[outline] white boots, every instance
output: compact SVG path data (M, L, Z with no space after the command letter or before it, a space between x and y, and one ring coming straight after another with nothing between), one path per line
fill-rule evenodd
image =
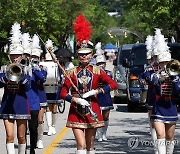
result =
M158 153L161 154L166 154L166 147L165 138L161 138L163 139L157 139L157 145Z
M44 124L42 123L43 124L39 124L38 127L38 134L37 147L39 149L43 149L43 140L42 142L44 128Z
M166 154L173 154L174 146L175 143L174 140L170 141L166 140Z
M26 144L18 144L18 154L25 154L26 148Z
M157 143L156 145L157 137L157 136L155 128L150 127L151 135L152 140L154 145L154 153L157 154L158 154Z
M95 150L91 150L93 151L87 151L87 154L95 154Z
M102 142L102 128L98 128L97 131L97 138L99 142Z
M86 149L82 150L76 150L76 154L86 154Z
M56 125L57 116L57 112L56 114L52 114L52 133L53 135L56 134L55 123Z
M56 134L55 126L57 114L52 114L52 112L46 112L46 116L48 128L48 136L50 136Z
M76 154L95 154L95 150L90 151L86 151L86 149L82 150L76 150Z
M103 132L102 130L102 138L104 141L108 141L107 140L106 134L109 123L109 120L105 121L104 120L105 125L106 126L102 128Z
M15 152L14 143L7 143L6 146L7 154L15 154Z
M97 129L97 137L99 142L104 141L102 140L107 141L107 139L106 134L109 123L109 119L108 121L104 121L105 125L104 127L100 128Z

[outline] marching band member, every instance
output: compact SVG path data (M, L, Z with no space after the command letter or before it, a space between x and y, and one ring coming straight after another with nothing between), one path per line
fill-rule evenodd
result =
M157 135L157 143L158 153L161 154L171 154L173 153L174 145L174 134L175 130L176 122L178 118L176 105L173 99L173 97L175 93L179 93L180 89L178 88L180 87L179 76L177 75L172 76L172 75L167 72L166 68L167 64L171 61L171 55L169 51L169 47L167 46L167 42L165 42L165 39L163 35L159 35L158 37L158 41L156 45L157 52L158 50L159 52L158 58L159 64L159 70L151 75L151 81L155 88L156 99L152 110L151 121L152 119Z
M29 104L27 100L26 92L29 91L30 87L30 77L27 72L23 71L26 70L26 66L21 66L20 62L23 52L23 48L21 44L21 39L20 24L16 23L12 26L11 35L12 33L11 42L9 56L12 63L10 65L2 67L2 73L0 73L0 87L4 87L4 94L2 99L2 103L0 109L0 118L4 120L4 122L6 133L6 143L7 153L10 154L15 154L14 141L14 123L16 120L17 126L18 150L18 154L23 154L25 153L26 145L26 136L25 138L27 120L31 119L30 118ZM15 72L12 70L20 72L19 73Z
M60 97L71 103L68 117L66 126L72 128L76 141L77 145L77 149L76 154L86 154L86 149L88 154L95 154L94 146L94 142L96 131L96 129L104 126L103 118L102 117L100 108L97 102L97 98L93 95L100 93L108 93L112 89L117 89L117 85L114 80L113 80L101 69L99 67L90 65L89 61L90 61L92 54L92 50L93 44L89 41L91 33L90 23L86 21L84 15L79 15L76 19L74 23L74 28L76 36L78 43L78 47L77 51L79 60L80 61L79 66L73 69L69 70L68 74L69 78L66 75L64 83L62 88ZM103 82L108 85L102 88L97 87L99 82ZM92 112L95 112L98 116L96 120L91 117L94 114L90 111L92 107ZM70 95L69 90L72 90Z
M38 135L37 148L40 149L44 148L42 138L43 140L44 124L44 114L46 110L48 105L47 101L46 92L45 94L44 84L46 80L47 76L47 67L42 65L41 66L41 61L39 64L39 68L42 74L44 79L42 80L38 80L38 93L40 101L40 109L38 117Z
M40 55L42 52L42 51L39 44L39 39L37 35L35 34L32 39L32 44L31 63L32 74L31 81L31 88L33 93L30 94L29 97L30 102L31 106L31 113L32 117L30 121L29 121L30 139L30 144L31 150L30 148L30 153L35 153L36 145L39 149L39 145L41 145L41 140L40 142L41 136L41 135L39 132L40 129L41 131L41 125L37 125L41 122L42 126L43 125L43 121L42 119L39 123L39 115L42 98L44 95L46 98L46 95L41 92L41 83L45 82L46 80L46 70L43 69L43 66L39 66L40 56Z
M146 45L147 53L147 60L149 65L145 68L145 70L143 74L145 80L148 85L148 89L147 94L146 103L148 110L148 115L150 122L150 131L153 143L157 140L157 137L155 129L153 125L152 124L152 120L151 122L150 118L152 114L152 109L155 102L155 89L151 82L151 77L152 73L156 72L158 70L158 66L157 55L160 53L156 51L158 50L153 50L154 46L153 47L154 43L153 36L147 36L145 44ZM158 153L157 149L154 143L154 150L155 154L159 154ZM156 52L153 52L154 51Z
M57 64L53 61L51 56L49 52L47 51L46 55L45 56L45 62L41 63L42 65L47 67L47 79L45 83L44 84L45 91L47 98L48 106L46 112L46 116L48 127L48 135L50 136L56 134L55 123L56 125L57 113L57 104L59 99L59 81L60 77L59 76L59 72ZM46 41L46 46L47 50L49 50L53 51L54 50L53 46L53 42L52 41L48 39L47 43Z
M109 118L110 110L114 109L111 96L110 93L105 93L107 94L98 94L97 97L98 102L102 111L102 114L105 125L105 127L99 128L97 130L98 141L102 141L102 140L106 141L107 139L106 134L109 123ZM107 74L111 79L113 76L111 71L105 70L106 64L106 59L104 55L98 55L96 58L96 63L97 61L96 65L98 66L107 73ZM105 86L104 83L99 83L99 87L103 87Z
M180 85L179 76L170 76L165 70L165 68L168 62L171 61L171 54L168 52L164 52L159 55L158 56L160 67L162 70L161 72L157 74L155 72L152 79L152 83L155 85L156 89L156 100L155 104L153 108L151 119L152 119L156 130L157 136L157 145L159 154L171 154L173 153L174 145L174 135L176 123L177 119L178 121L177 110L176 105L173 99L173 94L177 93L178 92L179 94L180 88L179 90Z
M25 64L23 65L27 65L28 71L31 78L31 86L30 90L26 93L27 95L28 101L30 105L30 110L31 118L28 122L28 126L30 134L30 154L35 154L36 145L37 141L37 136L38 118L38 114L40 109L40 105L38 93L36 77L37 71L36 72L34 68L32 68L31 63L29 63L31 57L31 53L35 51L34 49L32 50L31 45L32 41L30 37L29 33L24 33L22 36L22 44L24 48L24 53L22 54L26 57L24 57L24 61L28 61L23 63Z

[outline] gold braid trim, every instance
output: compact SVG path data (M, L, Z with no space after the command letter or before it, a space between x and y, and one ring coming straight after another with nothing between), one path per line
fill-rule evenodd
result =
M95 128L104 127L104 121L100 121L91 123L87 123L73 122L68 121L66 124L66 127L75 128L81 128L85 129L90 128Z
M93 72L94 74L98 74L99 76L100 72L100 68L97 66L93 65Z
M68 76L71 76L72 74L77 75L77 69L76 68L78 67L75 67L67 71Z

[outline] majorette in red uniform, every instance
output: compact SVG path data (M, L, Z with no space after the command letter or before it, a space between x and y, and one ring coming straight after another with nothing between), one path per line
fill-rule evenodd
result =
M81 65L73 69L69 72L69 75L74 84L76 85L79 91L82 95L87 92L93 89L98 89L98 83L100 82L107 83L107 86L106 86L102 88L104 93L108 93L112 89L116 89L117 87L115 81L110 78L106 73L106 72L102 70L98 67L97 66L93 66L89 64L84 69ZM92 110L96 113L98 114L98 121L94 120L91 119L90 114L87 107L83 108L82 107L82 106L77 104L74 102L71 103L69 114L68 118L67 127L84 128L95 128L104 126L104 122L103 122L100 108L98 102L97 104L97 99L94 95L88 100L91 104ZM68 78L66 78L63 86L61 92L61 98L63 98L70 102L72 101L72 97L79 97L77 92L76 91L72 86ZM72 95L69 94L69 89L72 87L71 93Z
M90 25L89 22L86 22L84 17L85 16L81 15L76 18L74 25L74 29L76 33L76 37L78 42L78 57L80 61L79 66L72 69L68 71L69 79L66 75L64 83L62 87L60 97L71 103L68 117L66 126L72 128L77 144L77 149L76 154L93 154L95 153L94 146L94 141L96 130L96 128L105 126L104 124L99 105L97 101L96 94L110 92L111 89L117 89L117 85L114 80L113 80L102 70L98 67L89 64L90 59L92 56L92 50L93 44L89 40L91 32L89 28ZM97 115L97 119L92 119L90 111L90 107ZM107 83L106 87L101 88L97 87L99 82ZM79 91L77 93L76 87ZM82 96L80 98L79 94ZM87 149L87 153L86 152Z

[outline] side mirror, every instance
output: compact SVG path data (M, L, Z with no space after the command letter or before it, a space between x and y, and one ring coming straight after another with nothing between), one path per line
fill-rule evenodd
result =
M127 68L130 67L130 63L126 57L124 60L123 58L123 61L122 66Z
M113 61L113 65L116 66L117 66L117 58Z

